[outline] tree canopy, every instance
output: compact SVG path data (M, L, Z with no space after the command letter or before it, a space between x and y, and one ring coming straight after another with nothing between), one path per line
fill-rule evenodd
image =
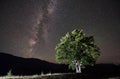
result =
M64 36L60 39L60 43L57 44L55 48L56 52L56 58L57 62L62 63L64 63L69 64L69 68L75 69L75 65L71 62L75 60L78 62L82 64L82 66L90 65L94 65L95 63L95 62L100 55L100 52L98 47L95 43L93 36L86 36L82 29L77 29L73 30L73 31L69 33L69 32Z

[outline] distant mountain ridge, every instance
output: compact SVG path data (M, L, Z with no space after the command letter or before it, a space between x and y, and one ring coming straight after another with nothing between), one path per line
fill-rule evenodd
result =
M6 75L9 70L11 70L14 75L20 75L18 74L23 75L29 75L38 74L45 73L49 73L52 72L50 73L60 72L58 73L62 72L60 73L65 72L69 72L69 70L66 65L60 64L51 63L46 61L41 60L33 58L24 58L15 56L5 53L0 52L0 75Z

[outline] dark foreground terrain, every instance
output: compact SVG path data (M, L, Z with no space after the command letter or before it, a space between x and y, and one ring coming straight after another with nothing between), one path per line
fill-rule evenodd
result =
M6 76L0 77L0 79L120 79L119 75L118 77L97 77L83 74L69 73L57 73L55 74L51 74L39 75L25 76Z
M11 70L13 75L23 75L21 76L28 75L32 75L44 73L44 74L49 73L72 73L75 71L69 70L67 65L61 64L50 63L42 60L31 58L24 58L18 57L4 53L0 53L0 76L5 76L8 72L9 71ZM58 75L60 76L56 75L54 76L59 77L61 76L61 78L58 78L58 79L62 79L63 76L63 79L79 79L79 78L84 79L105 79L110 78L114 79L116 77L120 77L120 65L108 64L96 64L95 66L91 67L90 66L83 70L82 69L82 74L70 74ZM55 77L53 76L46 76L49 77ZM48 79L52 79L52 78L47 78ZM57 78L53 78L54 79L57 79ZM44 79L46 79L45 77Z

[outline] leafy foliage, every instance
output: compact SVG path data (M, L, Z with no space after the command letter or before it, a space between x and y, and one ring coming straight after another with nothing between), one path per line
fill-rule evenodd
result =
M100 54L99 49L95 43L93 36L87 36L84 34L82 29L80 30L81 29L76 29L74 30L70 33L68 33L60 39L60 44L59 42L55 49L56 51L56 58L57 62L62 63L64 63L69 64L69 68L75 69L75 67L73 63L72 62L73 60L77 60L78 62L82 64L82 66L90 65L94 65L96 60L99 56Z

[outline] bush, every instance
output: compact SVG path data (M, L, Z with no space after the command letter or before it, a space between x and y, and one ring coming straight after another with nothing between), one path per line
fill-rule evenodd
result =
M7 76L12 76L12 70L9 70L7 74Z

